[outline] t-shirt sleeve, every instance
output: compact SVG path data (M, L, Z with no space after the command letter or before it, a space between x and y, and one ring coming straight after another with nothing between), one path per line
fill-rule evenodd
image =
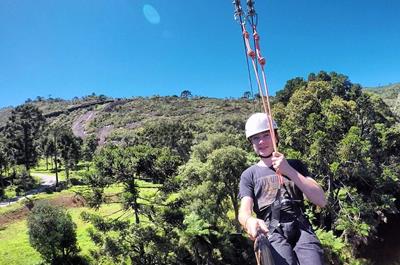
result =
M293 159L294 160L288 160L289 164L296 170L301 174L306 177L308 176L311 177L310 172L309 172L307 167L302 161Z
M306 177L311 177L310 172L309 172L307 167L302 161L298 160L288 160L289 164L296 170L301 174ZM304 199L304 195L302 191L292 182L293 184L293 194L295 198L296 199L300 199L300 200Z
M240 178L239 189L239 198L241 199L244 197L248 196L252 198L254 198L254 187L253 176L251 168L249 168L243 172Z

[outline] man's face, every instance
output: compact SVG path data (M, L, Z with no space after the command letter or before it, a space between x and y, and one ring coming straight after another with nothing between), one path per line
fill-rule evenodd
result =
M259 156L264 157L268 157L272 154L273 150L273 147L272 138L269 131L265 131L257 134L249 138L253 146L254 150Z

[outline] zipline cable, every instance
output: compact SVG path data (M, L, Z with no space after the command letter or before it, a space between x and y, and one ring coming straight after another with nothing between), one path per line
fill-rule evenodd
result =
M254 98L253 85L250 71L250 67L248 58L247 54L246 41L244 35L242 35L243 44L244 48L244 52L246 60L246 62L248 77L251 93L251 97ZM233 4L235 5L234 19L240 23L241 29L243 29L242 26L245 22L246 21L242 19L243 14L241 13L243 12L240 4L240 0L234 0ZM255 104L254 106L254 112L255 110Z
M269 128L273 128L273 122L271 109L270 104L268 88L266 78L265 70L265 66L266 60L261 54L260 41L259 35L257 31L258 17L254 7L254 0L247 0L247 15L246 17L250 24L252 29L253 34L254 46L255 52L251 47L249 39L249 35L242 17L243 15L242 6L241 8L240 0L234 0L233 3L235 7L235 17L239 17L241 24L243 38L245 41L245 45L247 52L247 54L251 59L256 79L259 92L262 100L264 111L267 115L268 119ZM270 132L272 140L273 148L274 152L278 152L276 136L275 131L271 129ZM260 65L263 82L263 89L262 87L259 75L257 64ZM283 184L283 178L281 174L277 174L279 179L279 189Z
M249 34L246 28L245 23L243 19L243 15L242 10L240 3L240 0L234 0L233 3L235 6L235 17L238 17L240 21L240 24L242 32L242 36L245 44L245 48L247 53L247 56L251 58L252 63L255 74L259 92L262 99L263 107L264 107L264 111L267 112L267 107L265 102L264 99L260 81L258 75L257 66L255 60L256 53L255 52L251 47L249 39Z

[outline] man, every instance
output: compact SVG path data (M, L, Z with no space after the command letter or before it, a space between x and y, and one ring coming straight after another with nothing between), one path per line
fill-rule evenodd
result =
M241 199L241 204L239 212L239 221L251 238L255 239L258 233L265 233L268 237L272 247L271 252L276 265L285 264L298 264L302 265L309 264L315 265L323 264L323 253L321 245L313 231L310 224L302 212L303 194L313 203L321 207L327 205L323 189L310 177L306 167L298 160L287 160L282 153L274 152L267 114L263 113L255 113L247 120L245 128L247 138L251 143L256 154L260 157L260 161L243 172L240 180L239 195ZM278 126L273 122L274 133ZM279 184L281 175L283 179L283 185ZM253 210L256 216L252 216Z

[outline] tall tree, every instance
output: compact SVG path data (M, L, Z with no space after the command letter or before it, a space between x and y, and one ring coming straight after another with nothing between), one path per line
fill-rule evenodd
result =
M4 179L4 175L3 175L8 165L5 148L4 139L3 140L0 136L0 199L3 197L4 193L5 186Z
M39 142L39 147L41 156L45 158L46 168L47 171L49 168L49 158L52 158L53 155L55 150L55 147L53 139L52 130L53 130L52 126L48 126L43 132L40 137Z
M38 162L38 140L43 127L45 124L45 119L43 116L41 111L36 107L30 104L26 104L19 106L13 110L5 128L5 134L10 149L12 149L13 157L16 164L25 166L28 171L33 166Z
M239 188L240 174L246 169L248 165L247 160L247 153L241 149L233 146L226 146L228 147L221 148L214 151L210 154L207 160L208 168L210 177L214 183L220 183L220 189L217 193L229 199L233 210L235 215L235 221L238 220L239 202L238 198ZM235 223L237 231L238 233L240 231L240 227L239 223Z
M76 167L81 157L81 152L80 148L82 140L73 134L71 128L62 127L59 133L56 143L56 147L61 158L63 162L64 168L66 174L67 182L69 181L69 174L70 170Z
M192 97L192 93L188 90L184 90L182 91L180 96L182 97L180 98L191 98Z
M131 147L108 146L101 149L94 158L96 173L87 178L93 192L90 202L92 206L97 207L106 200L104 188L112 184L119 184L123 186L123 191L119 197L124 210L134 215L134 223L117 220L106 220L98 216L84 214L84 219L91 222L98 230L91 233L96 242L103 246L99 251L99 255L109 255L114 259L129 258L132 264L174 264L168 260L175 260L174 256L165 255L176 248L170 241L167 232L173 233L154 223L154 212L163 202L150 201L153 199L141 197L139 179L149 179L161 182L160 178L168 178L167 174L174 174L181 160L167 148L158 149L143 145L138 145ZM142 225L142 216L146 216L149 221ZM166 235L162 238L160 234Z
M241 144L233 140L235 136L224 133L209 136L206 140L193 147L193 151L191 157L187 163L181 167L177 179L180 184L179 193L182 201L183 225L180 231L180 242L192 255L197 264L209 264L213 263L230 264L238 264L249 263L234 253L237 251L229 240L231 234L240 230L237 221L230 217L228 212L233 211L236 215L238 210L237 192L241 173L248 164L246 152L229 144ZM221 256L214 255L221 252Z
M82 153L82 157L87 163L87 170L89 170L89 162L91 162L94 156L96 149L97 149L99 140L95 134L92 134L85 138L83 142Z

